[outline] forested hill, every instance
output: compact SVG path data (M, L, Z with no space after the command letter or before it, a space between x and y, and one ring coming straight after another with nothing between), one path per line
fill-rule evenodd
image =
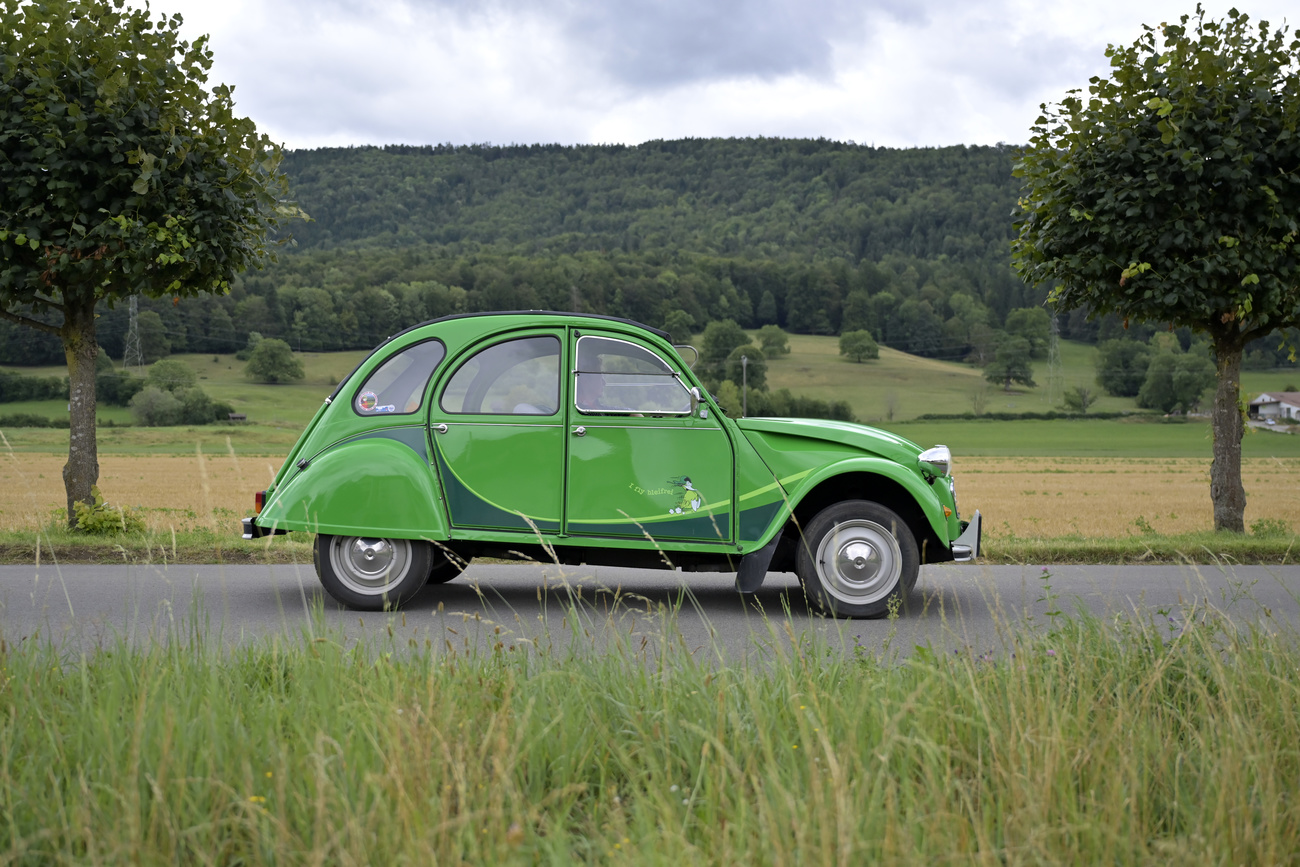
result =
M1041 305L1044 293L1022 283L1010 268L1009 245L1018 186L1012 175L1013 147L963 147L899 150L820 140L762 139L690 139L637 145L373 147L288 152L284 163L295 199L313 220L288 226L298 244L283 249L276 264L238 279L229 295L141 301L141 335L149 357L172 352L228 352L245 347L252 331L313 351L370 347L409 324L451 313L503 309L556 309L625 316L687 336L727 318L749 328L773 323L791 332L830 334L865 328L887 346L935 358L984 360L1013 310ZM0 363L56 363L62 356L57 339L0 321ZM120 360L127 320L123 310L103 310L97 326L102 347Z
M604 145L461 146L328 149L289 152L284 163L298 201L316 222L291 228L302 247L444 245L467 241L521 251L642 250L662 249L718 255L782 259L815 257L878 261L892 253L931 259L943 254L961 261L993 256L1005 261L1017 186L1011 175L1013 153L1007 146L898 150L822 140L760 139L690 139L648 142L638 146Z

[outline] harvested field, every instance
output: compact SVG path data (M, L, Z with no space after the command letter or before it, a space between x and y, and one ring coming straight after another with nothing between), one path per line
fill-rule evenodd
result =
M1213 530L1213 516L1209 488L1209 459L1092 458L1072 457L1033 458L969 457L955 465L959 505L964 513L978 507L986 518L985 531L996 537L1049 538L1076 536L1091 538L1142 535L1153 532L1166 535ZM1294 529L1300 528L1300 459L1243 459L1243 481L1247 495L1246 526L1262 519L1280 521Z
M251 512L254 492L269 485L283 458L251 457L238 458L232 454L196 454L189 456L148 456L100 455L100 488L109 504L143 507L148 527L158 531L190 529L228 529L234 534L240 529L239 520ZM50 522L56 511L66 507L62 470L67 456L35 453L17 454L0 455L0 530L34 529Z
M994 537L1049 538L1076 536L1091 538L1139 535L1149 532L1175 534L1213 529L1207 459L966 457L956 467L959 505L965 515L978 507L986 517L985 531ZM199 453L189 456L100 455L101 488L110 503L144 507L147 523L157 531L206 528L237 530L238 520L250 512L253 492L266 486L283 459ZM63 455L32 453L0 455L0 529L23 530L45 525L64 503L62 478ZM1293 529L1300 528L1300 459L1247 459L1242 466L1248 501L1246 524L1262 519L1280 520Z

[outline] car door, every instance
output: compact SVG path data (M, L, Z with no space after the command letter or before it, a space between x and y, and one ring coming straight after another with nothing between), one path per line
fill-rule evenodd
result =
M717 418L696 406L679 370L649 345L624 335L590 330L571 332L568 414L568 449L564 530L568 535L726 543L732 540L733 452L729 437Z
M564 411L560 401L563 330L532 330L497 336L475 347L443 384L430 416L431 437L452 527L558 534L561 526L564 447Z

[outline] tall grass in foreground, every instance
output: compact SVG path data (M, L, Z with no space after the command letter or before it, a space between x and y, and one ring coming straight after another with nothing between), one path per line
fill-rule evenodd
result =
M742 664L687 647L666 617L662 634L596 647L576 630L566 643L531 645L502 637L480 651L383 641L359 647L327 633L222 652L193 634L138 648L120 643L86 656L68 656L41 640L4 645L0 675L0 863L261 863L865 863L867 858L907 862L1296 863L1300 844L1300 655L1294 635L1229 629L1210 611L1193 609L1168 622L1056 617L1050 630L1010 629L995 656L915 650L906 661L829 649L773 625L765 657Z

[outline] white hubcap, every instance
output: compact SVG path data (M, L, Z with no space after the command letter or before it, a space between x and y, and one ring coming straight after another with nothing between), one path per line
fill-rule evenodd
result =
M378 595L387 592L400 583L406 575L410 565L410 543L406 540L394 540L356 537L335 537L330 547L330 559L335 574L342 583L355 592L367 595Z
M822 540L816 553L818 575L825 590L838 600L851 604L865 604L877 601L889 595L896 588L902 572L902 554L896 538L884 527L872 521L852 520L837 525Z

